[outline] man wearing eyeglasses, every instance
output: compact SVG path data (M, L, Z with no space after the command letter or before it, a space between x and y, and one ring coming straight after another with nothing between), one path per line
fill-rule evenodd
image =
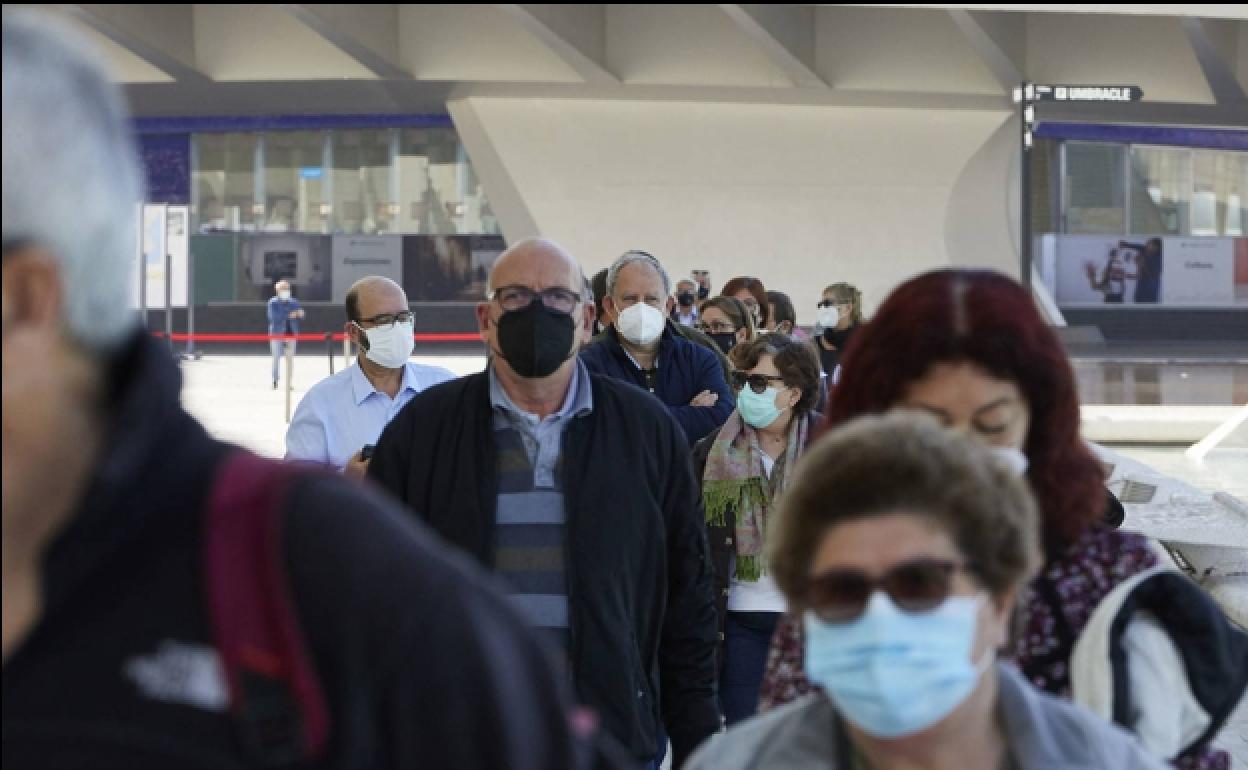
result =
M345 300L347 320L344 331L360 350L355 364L313 386L300 402L286 434L287 459L330 465L351 476L363 478L368 467L369 455L383 429L416 394L433 385L455 378L452 373L442 368L418 364L409 360L414 345L413 318L403 289L391 279L370 275L351 286Z
M576 354L590 334L596 312L579 263L552 241L532 240L517 244L499 258L489 278L489 300L477 306L478 325L491 357L486 372L439 385L415 397L381 435L368 473L440 534L496 572L509 589L513 605L567 662L579 698L600 714L603 725L642 766L658 768L670 735L676 768L720 723L716 691L716 618L702 509L683 431L659 401L633 385L592 373Z

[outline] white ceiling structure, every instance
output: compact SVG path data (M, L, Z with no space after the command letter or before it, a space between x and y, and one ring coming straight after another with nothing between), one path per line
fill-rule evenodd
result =
M443 112L448 99L475 96L657 100L965 109L1008 109L1011 88L1025 78L1035 82L1140 85L1146 101L1132 105L1050 107L1047 117L1248 126L1248 5L772 5L758 4L668 5L70 5L48 6L97 44L115 78L125 85L136 113L145 116Z

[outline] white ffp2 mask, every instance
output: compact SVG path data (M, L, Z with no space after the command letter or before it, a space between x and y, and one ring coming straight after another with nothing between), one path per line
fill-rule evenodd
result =
M396 322L388 328L363 329L368 341L368 349L365 353L366 358L379 366L389 369L398 369L404 366L410 357L414 347L414 322Z

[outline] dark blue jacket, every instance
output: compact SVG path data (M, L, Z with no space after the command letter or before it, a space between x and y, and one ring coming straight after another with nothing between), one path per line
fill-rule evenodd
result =
M268 334L273 335L281 335L287 333L286 323L290 323L290 333L298 334L300 330L300 319L289 319L289 313L302 308L297 299L282 300L276 296L269 299L267 304L268 324Z
M612 326L581 352L581 358L590 371L630 383L650 391L661 401L683 429L691 445L721 427L735 408L734 396L725 379L719 360L708 350L688 340L674 331L669 323L662 334L654 386L647 383L647 374L636 366L622 347L616 330ZM693 407L688 404L704 389L715 393L720 397L714 407Z

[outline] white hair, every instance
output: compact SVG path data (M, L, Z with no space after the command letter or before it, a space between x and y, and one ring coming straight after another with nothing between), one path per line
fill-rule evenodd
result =
M133 329L139 316L131 304L137 254L137 211L143 195L131 126L119 91L99 66L92 46L39 12L5 10L3 16L3 145L2 227L4 244L32 242L48 249L59 263L64 302L64 321L70 336L90 349L103 352L116 348Z
M625 253L616 260L608 270L607 283L607 296L614 296L619 273L623 268L631 264L640 263L646 264L656 271L663 281L663 298L671 294L671 282L668 274L657 258L646 252L633 250Z

